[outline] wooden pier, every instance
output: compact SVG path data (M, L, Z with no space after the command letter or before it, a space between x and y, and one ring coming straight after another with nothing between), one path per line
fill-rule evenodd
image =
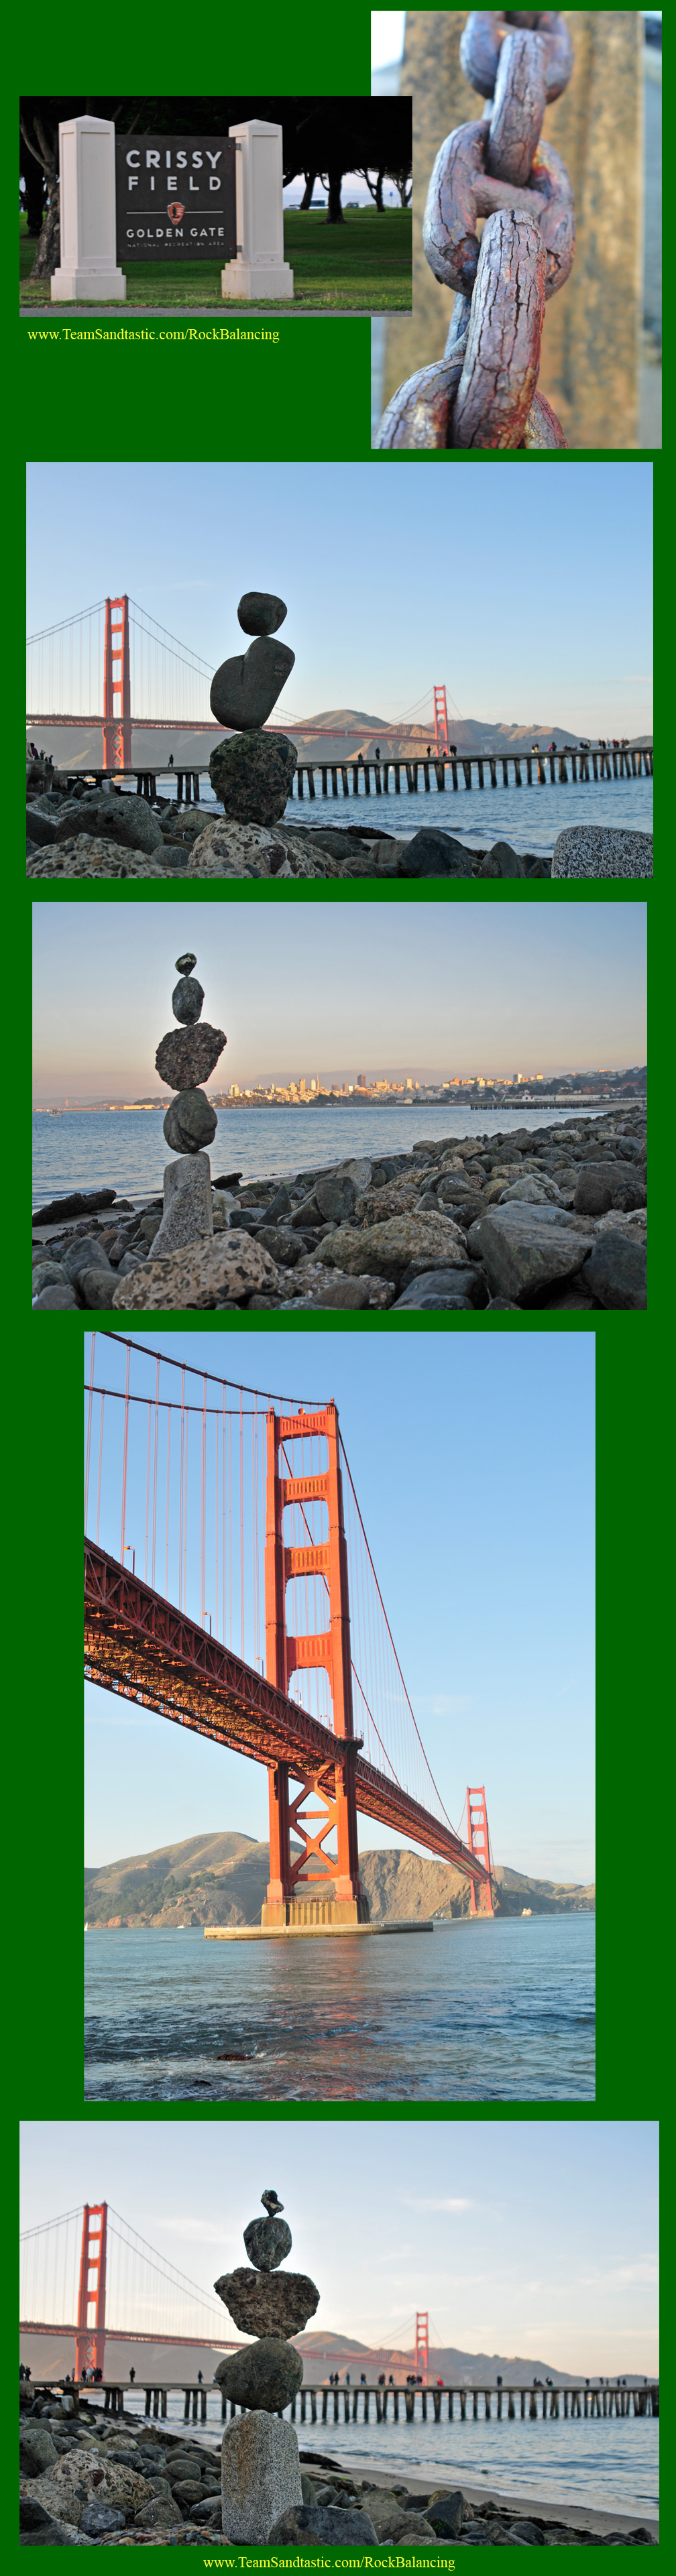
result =
M572 2420L595 2417L659 2417L659 2382L640 2384L631 2382L627 2386L586 2384L556 2388L537 2386L467 2388L458 2384L421 2387L366 2384L303 2387L285 2411L293 2422L364 2424L498 2420ZM217 2385L168 2379L161 2386L137 2373L133 2393L145 2395L145 2417L167 2418L168 2393L184 2395L183 2421L207 2423L207 2397L218 2400L221 2421L247 2411L225 2396ZM105 2378L91 2394L102 2394L104 2412L123 2416L130 2393L130 2383Z
M410 795L423 791L430 794L433 773L438 792L458 792L461 771L466 793L476 785L481 793L490 782L490 789L539 785L595 782L653 776L653 747L648 745L579 749L567 745L553 752L494 754L489 752L405 757L385 755L343 762L298 762L292 789L297 801L315 801L319 792L324 799L361 796L360 779L365 797L389 795L402 793L402 776ZM135 778L137 794L152 803L156 800L158 777L175 779L178 805L200 803L200 779L210 777L207 765L198 768L167 771L132 768L114 771L90 770L85 774L97 784ZM58 771L59 780L71 786L82 779L83 772Z

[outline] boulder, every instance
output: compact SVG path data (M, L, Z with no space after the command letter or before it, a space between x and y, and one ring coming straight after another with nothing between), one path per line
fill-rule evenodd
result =
M261 2274L248 2267L240 2267L219 2279L214 2285L240 2332L257 2336L288 2338L302 2331L318 2307L320 2294L310 2277L294 2272L265 2271Z
M585 1263L581 1275L581 1285L606 1309L622 1311L647 1308L647 1255L645 1245L635 1235L605 1227L596 1237L590 1257Z
M435 1309L446 1310L456 1308L467 1311L477 1302L482 1283L477 1269L463 1269L459 1267L455 1270L435 1270L424 1272L414 1278L401 1292L392 1311L399 1312Z
M98 838L103 841L113 841L119 846L152 855L163 851L163 836L159 819L143 797L114 792L102 798L95 808L87 808L87 821L92 814ZM62 821L57 827L56 841L69 837L72 830L72 822Z
M294 2428L268 2412L256 2409L231 2422L224 2431L222 2446L222 2528L224 2537L232 2542L266 2544L272 2527L289 2511L300 2508L302 2501L301 2478L298 2444Z
M353 1177L346 1174L340 1177L330 1177L316 1181L315 1196L321 1218L339 1223L353 1214L358 1194L357 1186Z
M394 1282L374 1276L349 1277L334 1270L328 1273L319 1269L313 1260L312 1265L299 1267L293 1284L300 1290L302 1281L308 1284L286 1307L286 1311L341 1310L349 1311L382 1310L391 1307L396 1293Z
M570 826L558 835L552 863L552 878L653 878L653 837L647 833L587 825Z
M155 1219L150 1220L153 1226L153 1258L158 1259L203 1237L213 1235L214 1225L209 1157L204 1151L191 1155L182 1155L164 1168L164 1211L155 1231Z
M27 809L27 825L33 847L46 846L54 842L56 837L56 819L54 815L41 814L33 803Z
M87 2536L94 2538L125 2528L125 2514L122 2509L94 2502L83 2509L80 2528Z
M177 1092L192 1091L208 1079L227 1043L225 1032L201 1021L197 1024L169 1032L161 1039L156 1051L155 1064L161 1080Z
M291 2344L278 2335L267 2335L248 2345L218 2364L214 2376L225 2396L245 2408L272 2414L289 2404L301 2386L303 2375L303 2360Z
M462 2492L455 2490L439 2496L432 2495L426 2508L426 2516L434 2531L440 2536L456 2537L460 2531L467 2510Z
M104 1275L110 1271L112 1284L115 1284L106 1252L97 1236L86 1236L77 1239L65 1252L62 1259L62 1268L67 1278L74 1284L79 1284L82 1275L94 1268Z
M33 1266L32 1275L32 1287L33 1297L38 1296L46 1287L66 1286L66 1275L61 1264L49 1258L36 1260Z
M111 1188L104 1188L99 1190L85 1193L73 1193L58 1200L51 1202L34 1212L33 1224L38 1226L49 1223L56 1223L85 1216L112 1207L116 1199L116 1192ZM126 1203L117 1201L118 1206Z
M46 1287L38 1296L35 1302L34 1311L77 1310L78 1300L73 1290L64 1279L63 1286L54 1285Z
M270 825L280 819L291 795L293 778L297 764L297 747L283 734L264 734L260 729L245 733L238 733L218 746L210 757L209 770L214 794L223 807L225 815L236 821ZM190 873L194 872L195 849Z
M270 1254L276 1263L286 1268L295 1266L302 1254L302 1240L297 1232L286 1226L263 1223L255 1227L255 1238Z
M449 832L422 827L405 846L399 860L398 875L412 878L435 876L449 876L472 878L472 853Z
M47 2426L39 2423L28 2425L20 2431L20 2472L24 2477L35 2478L57 2461L57 2451Z
M341 2508L299 2505L283 2513L268 2532L268 2541L286 2544L297 2542L305 2543L306 2551L312 2542L342 2547L349 2543L359 2543L367 2547L376 2540L377 2536L369 2513L345 2507Z
M116 1286L112 1305L117 1309L216 1309L240 1303L257 1290L273 1292L284 1279L265 1249L243 1233L229 1231L174 1252L157 1261L148 1261L134 1277L126 1277Z
M189 972L183 972L172 993L172 1008L174 1016L178 1022L184 1025L192 1025L199 1020L204 999L204 992L197 978Z
M512 1204L493 1209L470 1226L467 1242L469 1255L482 1258L492 1298L503 1297L510 1303L527 1306L542 1304L555 1287L575 1276L591 1248L591 1239L563 1210L547 1207L531 1207Z
M257 633L246 654L230 657L216 671L211 685L210 705L217 722L244 732L262 729L294 666L295 655L287 645L273 642L269 633Z
M255 2219L244 2229L244 2242L250 2262L257 2268L267 2272L275 2270L282 2261L286 2259L292 2248L292 2234L286 2222L282 2217L267 2216L263 2219Z
M123 846L114 838L79 832L52 849L28 860L26 873L28 878L85 877L125 879L139 877L153 879L165 876L164 849L149 853L139 846Z
M575 1210L590 1215L601 1215L613 1208L627 1213L646 1205L646 1178L632 1166L624 1167L615 1157L608 1160L598 1164L585 1162L576 1182L574 1201Z
M502 879L526 877L525 861L514 850L512 846L502 840L498 840L488 854L488 864L484 861L479 873L498 877Z
M467 1260L465 1240L448 1216L431 1213L420 1216L412 1215L395 1216L362 1231L344 1226L324 1238L317 1252L320 1261L357 1274L377 1273L381 1278L396 1277L414 1260L426 1261L429 1266L454 1266Z
M193 1088L178 1092L170 1104L163 1122L163 1133L170 1150L178 1154L196 1154L212 1142L218 1123L217 1113L202 1088Z

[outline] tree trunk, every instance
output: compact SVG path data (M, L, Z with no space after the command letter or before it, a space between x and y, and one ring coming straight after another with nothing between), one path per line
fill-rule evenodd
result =
M383 178L385 174L383 170L379 168L377 176L377 180L375 194L375 203L377 211L384 211L382 191Z
M49 207L43 222L32 272L32 279L51 277L59 265L60 249L59 182L55 179L50 182L50 194Z
M305 188L299 209L299 211L305 211L309 209L311 203L315 181L318 174L316 171L312 171L304 173L305 179Z
M328 170L328 207L326 217L327 224L343 223L345 219L341 202L342 170Z

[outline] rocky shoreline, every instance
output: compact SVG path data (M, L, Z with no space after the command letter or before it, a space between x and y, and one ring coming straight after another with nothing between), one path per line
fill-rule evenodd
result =
M116 2417L82 2395L23 2383L20 2390L20 2541L22 2546L209 2546L222 2531L221 2440L192 2442L187 2428L180 2432L128 2413ZM363 2539L371 2547L395 2541L404 2551L414 2546L437 2557L440 2549L506 2543L525 2545L654 2545L655 2533L643 2522L584 2512L577 2506L572 2520L535 2500L525 2505L463 2492L449 2484L424 2490L405 2481L353 2475L329 2455L300 2450L302 2502L281 2517L268 2539L280 2550L325 2541L330 2547Z
M274 1312L371 1311L403 1315L422 1311L587 1313L644 1309L647 1303L647 1236L646 1111L617 1107L596 1117L487 1135L421 1141L405 1152L351 1158L277 1179L242 1184L236 1173L212 1179L204 1232L158 1259L152 1248L166 1212L161 1196L136 1205L109 1189L77 1194L35 1213L33 1220L33 1305L36 1310L192 1310Z
M27 876L52 881L74 878L220 880L417 881L430 878L468 880L653 877L653 847L651 834L580 825L560 832L552 856L518 851L503 839L474 850L448 830L426 826L402 839L379 828L375 816L369 825L325 826L282 820L257 821L157 799L154 804L115 788L73 787L48 773L29 790L27 806Z

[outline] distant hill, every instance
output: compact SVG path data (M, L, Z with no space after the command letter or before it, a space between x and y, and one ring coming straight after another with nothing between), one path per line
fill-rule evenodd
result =
M238 1833L211 1833L84 1871L85 1918L91 1926L222 1926L253 1925L259 1922L269 1876L269 1846ZM360 1866L373 1921L434 1919L445 1920L468 1913L470 1901L469 1884L447 1863L404 1850L386 1849L360 1853ZM519 1916L528 1907L533 1914L593 1910L595 1887L543 1881L501 1867L496 1870L494 1900L499 1913Z
M342 2378L348 2369L354 2385L363 2369L370 2383L383 2368L400 2382L415 2365L412 2349L375 2347L346 2335L332 2334L321 2329L293 2337L294 2348L303 2356L305 2385L321 2384L332 2370L337 2370ZM579 2385L579 2375L562 2373L551 2362L529 2357L467 2352L454 2347L437 2347L430 2344L428 2354L428 2385L438 2378L469 2387L495 2386L497 2374L501 2374L506 2387L530 2385L534 2377L552 2379L555 2386Z

